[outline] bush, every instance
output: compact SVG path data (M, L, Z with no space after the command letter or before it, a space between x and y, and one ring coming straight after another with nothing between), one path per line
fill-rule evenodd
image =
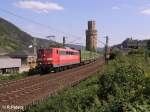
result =
M110 52L110 56L109 58L110 60L117 59L115 58L119 56L122 55L121 51L118 50L118 49L114 49Z
M36 75L41 73L39 68L37 67L33 69L31 69L29 70L28 75L29 76L31 76Z
M130 55L143 56L145 55L145 49L144 48L141 48L137 49L133 49L128 52L129 56Z
M144 58L138 57L121 55L117 55L116 59L112 60L105 66L105 70L101 71L101 73L98 73L98 76L94 77L82 82L78 86L70 88L64 91L59 93L58 95L51 97L46 101L45 102L38 105L36 105L29 110L26 111L29 112L137 112L149 112L150 110L150 77L149 77L145 75L145 71L149 73L149 70L145 70L145 66L150 67L145 63Z
M142 105L148 106L144 109L150 108L150 105L148 104L150 99L149 95L150 91L150 80L149 78L145 76L144 69L140 66L138 64L132 63L129 62L128 65L126 61L126 63L117 65L118 66L113 66L114 71L108 71L110 70L105 71L99 79L99 90L97 94L98 94L100 100L104 106L104 110L108 111L108 107L112 112L125 112L129 110L134 110L132 109L138 110L137 105L140 106ZM145 108L143 106L141 107ZM135 106L136 104L136 108Z

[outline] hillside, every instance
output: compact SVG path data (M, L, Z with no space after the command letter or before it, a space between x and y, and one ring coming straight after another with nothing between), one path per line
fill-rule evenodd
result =
M27 47L32 44L33 38L33 37L20 29L12 23L2 18L0 18L0 55L2 55L6 53L17 51L20 50L28 51L32 50ZM46 47L44 48L51 46L60 46L58 47L62 46L61 44L53 41L52 40L48 41L45 39L43 39L37 38L37 47ZM85 46L75 45L71 44L67 44L67 46L72 48L79 49L83 49L81 50L85 49ZM100 51L103 49L99 48L98 47L98 51Z
M12 52L18 50L27 50L27 51L29 50L28 47L32 42L33 41L33 37L20 29L16 26L13 24L2 18L0 18L0 41L1 39L0 44L0 53L7 52ZM48 41L44 39L41 39L37 38L38 47L48 47L51 43L55 43L52 41Z

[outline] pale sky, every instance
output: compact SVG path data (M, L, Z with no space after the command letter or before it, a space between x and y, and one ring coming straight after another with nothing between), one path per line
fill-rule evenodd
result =
M120 43L126 38L131 36L136 39L146 39L150 38L150 0L0 0L0 17L8 20L16 25L24 31L27 32L33 36L44 38L50 35L54 35L56 36L55 40L61 42L63 35L67 37L67 43L76 43L85 44L85 31L87 28L87 20L95 20L97 24L98 36L99 41L105 41L103 37L107 34L110 38L110 44L112 45ZM13 15L14 14L37 22L41 24L39 24L19 18ZM98 41L98 46L100 47L104 46ZM71 42L74 41L76 42Z

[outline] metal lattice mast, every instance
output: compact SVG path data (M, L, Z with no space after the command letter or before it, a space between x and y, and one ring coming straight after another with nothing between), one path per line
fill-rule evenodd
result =
M33 53L34 51L34 55L37 59L37 39L35 38L34 37L32 42L33 46L33 51L34 49Z
M65 47L66 43L66 37L63 37L63 47Z

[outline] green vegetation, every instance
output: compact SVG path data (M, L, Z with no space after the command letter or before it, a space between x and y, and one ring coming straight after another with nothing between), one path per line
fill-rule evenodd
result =
M128 54L134 56L144 56L145 55L145 51L144 48L140 48L138 49L134 49L130 50Z
M25 73L19 73L8 75L0 75L0 81L5 80L11 80L20 79L28 76L28 73L24 72Z
M150 50L150 40L148 40L147 45L148 50Z
M16 43L16 41L12 40L14 39L9 38L5 35L1 35L0 38L1 42L0 40L0 46L4 48L4 49L12 52L13 51L18 50L23 47L21 45Z
M111 62L109 64L105 73L103 73L99 80L100 89L99 90L98 95L100 99L103 103L105 111L116 112L146 112L150 111L150 95L148 94L150 91L150 87L149 89L150 83L150 63L146 63L142 57L135 57L131 55L127 56L123 56L119 57Z
M1 39L0 44L1 49L5 49L3 50L11 52L16 50L25 49L25 47L30 43L26 43L26 42L30 42L31 38L29 35L24 32L23 32L18 28L16 26L1 18L0 19L0 41Z
M38 105L33 106L30 110L26 110L26 112L45 112L43 111L52 112L81 112L83 110L87 110L93 107L94 105L94 101L96 104L97 97L95 93L98 91L98 86L97 84L98 80L98 76L96 76L84 81L79 85L75 87L70 88L62 92L58 93L58 95L50 97L48 100ZM97 102L98 104L98 101Z
M32 44L33 40L33 37L28 34L27 33L22 31L17 27L11 23L1 18L0 19L0 52L12 52L18 50L25 50L29 51L29 50L28 46ZM43 39L41 39L37 38L37 42L38 48L40 47L44 47L45 48L49 47L49 45L53 45L56 44L57 46L57 43L53 41L49 40L50 41Z
M110 55L109 59L112 60L116 58L120 55L122 55L122 54L119 49L116 49L116 48L112 50L109 55Z
M86 51L81 51L81 60L93 59L98 58L101 54L96 52Z
M147 54L150 58L150 40L148 40L147 47Z
M40 103L42 104L35 105L30 109L25 111L28 112L149 112L150 110L150 63L146 61L145 62L145 57L141 56L142 55L136 57L132 54L124 55L120 54L118 55L105 66L103 71L100 72L96 75L82 82L78 85L74 87L69 88L61 92L56 95L49 98L44 102Z

